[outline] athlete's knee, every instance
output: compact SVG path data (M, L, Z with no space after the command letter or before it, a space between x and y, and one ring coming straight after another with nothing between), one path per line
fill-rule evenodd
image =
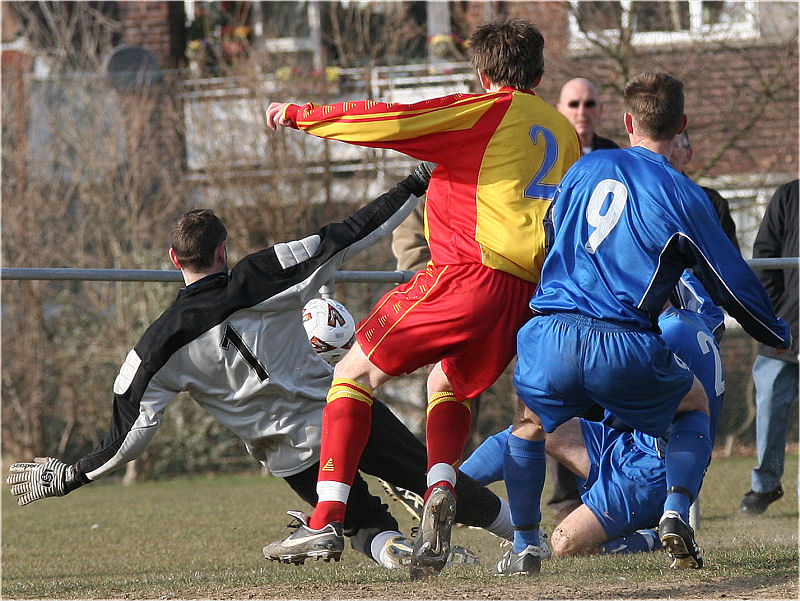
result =
M553 532L550 538L549 542L552 553L557 556L564 556L565 550L565 534L563 530L557 527Z
M471 400L466 398L461 398L455 394L453 388L442 367L441 361L432 367L427 382L427 391L428 395L427 408L428 415L434 407L445 402L451 402L456 403L465 407L467 411L471 412Z
M427 392L429 398L435 394L441 392L453 393L453 387L443 369L440 361L432 367L427 379Z
M362 385L371 389L375 389L381 384L391 379L391 377L371 363L358 344L357 342L334 367L334 378L343 378L355 381Z
M517 403L517 408L512 425L512 429L511 433L516 437L528 440L545 440L545 433L538 415L521 402L518 398Z
M585 448L585 444L583 439L580 418L575 417L560 425L552 432L547 435L546 444L546 453L560 460L565 455Z
M366 371L364 364L366 357L356 342L351 349L334 365L334 377L346 377L352 379L356 379L361 373Z
M569 557L583 554L582 551L583 546L580 542L578 537L570 530L559 527L557 527L552 534L550 541L551 552L555 555L561 557Z

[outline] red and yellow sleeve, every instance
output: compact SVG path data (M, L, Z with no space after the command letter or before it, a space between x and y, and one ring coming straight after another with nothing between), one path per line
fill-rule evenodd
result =
M376 102L370 100L319 106L309 103L301 106L289 105L284 113L298 129L315 136L342 141L364 146L394 149L423 160L436 159L443 150L451 151L449 134L460 134L467 131L477 134L475 127L481 118L504 94L457 94L410 104Z

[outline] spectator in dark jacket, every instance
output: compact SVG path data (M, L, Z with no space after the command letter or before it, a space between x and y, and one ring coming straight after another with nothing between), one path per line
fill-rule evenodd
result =
M750 515L762 514L768 506L783 495L781 480L783 474L790 410L798 398L798 290L800 284L797 268L759 270L759 277L769 294L777 314L791 326L792 346L789 352L777 354L774 349L759 345L759 351L753 366L753 378L756 390L756 436L759 465L751 473L751 489L742 499L741 510ZM779 186L768 205L754 243L753 258L798 257L798 179Z

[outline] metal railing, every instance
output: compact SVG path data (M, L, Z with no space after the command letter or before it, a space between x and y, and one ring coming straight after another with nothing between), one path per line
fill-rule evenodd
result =
M160 282L179 282L183 279L180 271L174 269L170 270L101 269L65 268L1 268L0 273L0 280L70 280L103 281ZM413 275L414 271L353 271L343 270L336 273L334 280L340 282L363 283L403 283L409 281ZM748 264L753 270L800 268L800 259L789 257L785 258L747 259Z
M169 270L102 269L62 268L1 268L0 273L0 280L70 280L103 281L158 282L183 282L181 272L175 269ZM349 271L341 270L335 275L334 280L341 282L370 283L401 283L409 281L413 275L414 271Z

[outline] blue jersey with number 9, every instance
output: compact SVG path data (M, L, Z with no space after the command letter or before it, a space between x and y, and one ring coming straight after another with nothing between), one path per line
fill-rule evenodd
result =
M790 338L788 326L774 315L769 298L756 276L724 233L714 209L704 192L686 177L673 169L665 157L641 147L598 151L582 158L569 170L560 185L548 217L552 230L549 250L543 266L541 283L530 304L535 313L572 312L640 329L657 329L657 318L685 268L691 268L706 288L713 301L738 320L750 335L770 346L787 346Z

